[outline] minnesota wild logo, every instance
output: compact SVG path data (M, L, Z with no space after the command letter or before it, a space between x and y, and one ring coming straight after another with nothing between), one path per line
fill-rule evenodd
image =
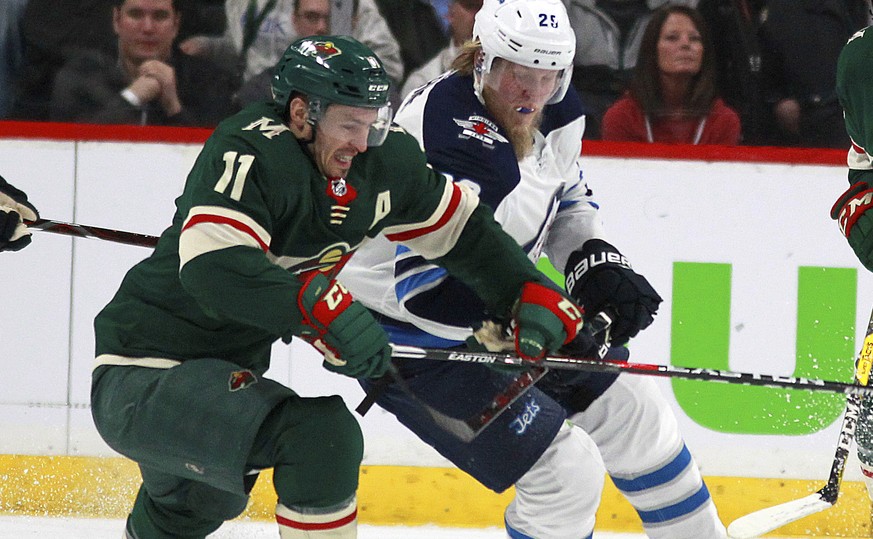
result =
M300 49L306 54L323 59L327 59L341 54L343 52L331 41L309 41Z
M229 389L232 392L247 388L258 382L257 378L251 371L246 369L246 370L235 371L231 373L228 381Z

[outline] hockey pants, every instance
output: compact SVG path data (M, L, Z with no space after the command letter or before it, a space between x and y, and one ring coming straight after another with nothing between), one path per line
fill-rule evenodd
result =
M572 433L562 430L544 455L516 484L516 498L507 509L505 516L507 529L513 538L558 539L582 539L591 536L603 485L604 466L617 487L636 509L650 539L721 539L726 537L726 531L718 516L708 490L680 434L674 414L653 381L640 376L622 375L585 410L569 417L570 422L577 427Z

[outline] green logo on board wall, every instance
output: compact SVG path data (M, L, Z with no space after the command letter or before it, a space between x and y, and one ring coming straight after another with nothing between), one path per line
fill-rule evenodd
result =
M724 433L802 435L820 431L834 422L845 408L845 397L837 394L674 379L670 381L677 402L687 416L703 427ZM798 271L795 366L792 376L852 382L855 353L855 326L857 307L857 269L801 266ZM678 366L724 370L729 370L729 351L731 331L731 264L675 262L673 268L670 363ZM768 358L793 353L789 350L766 349L759 352L760 366L755 372L770 373ZM538 266L560 284L562 277L546 260Z

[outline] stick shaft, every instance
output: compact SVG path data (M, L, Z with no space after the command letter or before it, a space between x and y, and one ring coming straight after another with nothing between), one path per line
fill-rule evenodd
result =
M855 384L790 376L781 376L757 374L712 369L694 368L666 365L608 361L586 358L548 356L536 364L544 367L562 369L617 373L625 373L676 378L681 378L790 389L800 389L862 395L873 395L873 388ZM512 354L491 352L469 352L406 346L394 346L393 356L399 358L426 359L517 366L525 366L525 360Z
M158 241L157 237L148 235L93 226L43 219L39 219L35 221L29 221L25 223L30 229L39 231L84 238L94 238L124 244L147 247L154 247Z

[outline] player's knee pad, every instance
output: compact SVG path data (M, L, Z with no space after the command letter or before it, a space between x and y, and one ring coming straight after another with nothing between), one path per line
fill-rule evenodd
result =
M519 537L529 536L539 539L558 539L570 537L584 537L593 532L596 511L599 504L605 477L605 471L595 444L584 434L566 424L558 433L552 443L536 463L516 484L516 496L506 511L505 518L508 532Z
M355 539L357 527L357 509L356 498L352 498L334 506L317 510L287 507L281 503L277 505L276 517L281 539Z
M597 399L585 411L570 416L570 422L584 430L594 440L602 456L605 466L610 473L631 474L660 465L667 458L675 455L684 443L675 417L667 402L654 382L644 377L622 375Z
M274 486L281 502L287 506L300 507L321 507L332 506L349 499L357 491L359 469L363 454L363 436L359 425L339 396L304 399L296 399L283 404L269 416L261 430L272 431L271 436L274 472Z

